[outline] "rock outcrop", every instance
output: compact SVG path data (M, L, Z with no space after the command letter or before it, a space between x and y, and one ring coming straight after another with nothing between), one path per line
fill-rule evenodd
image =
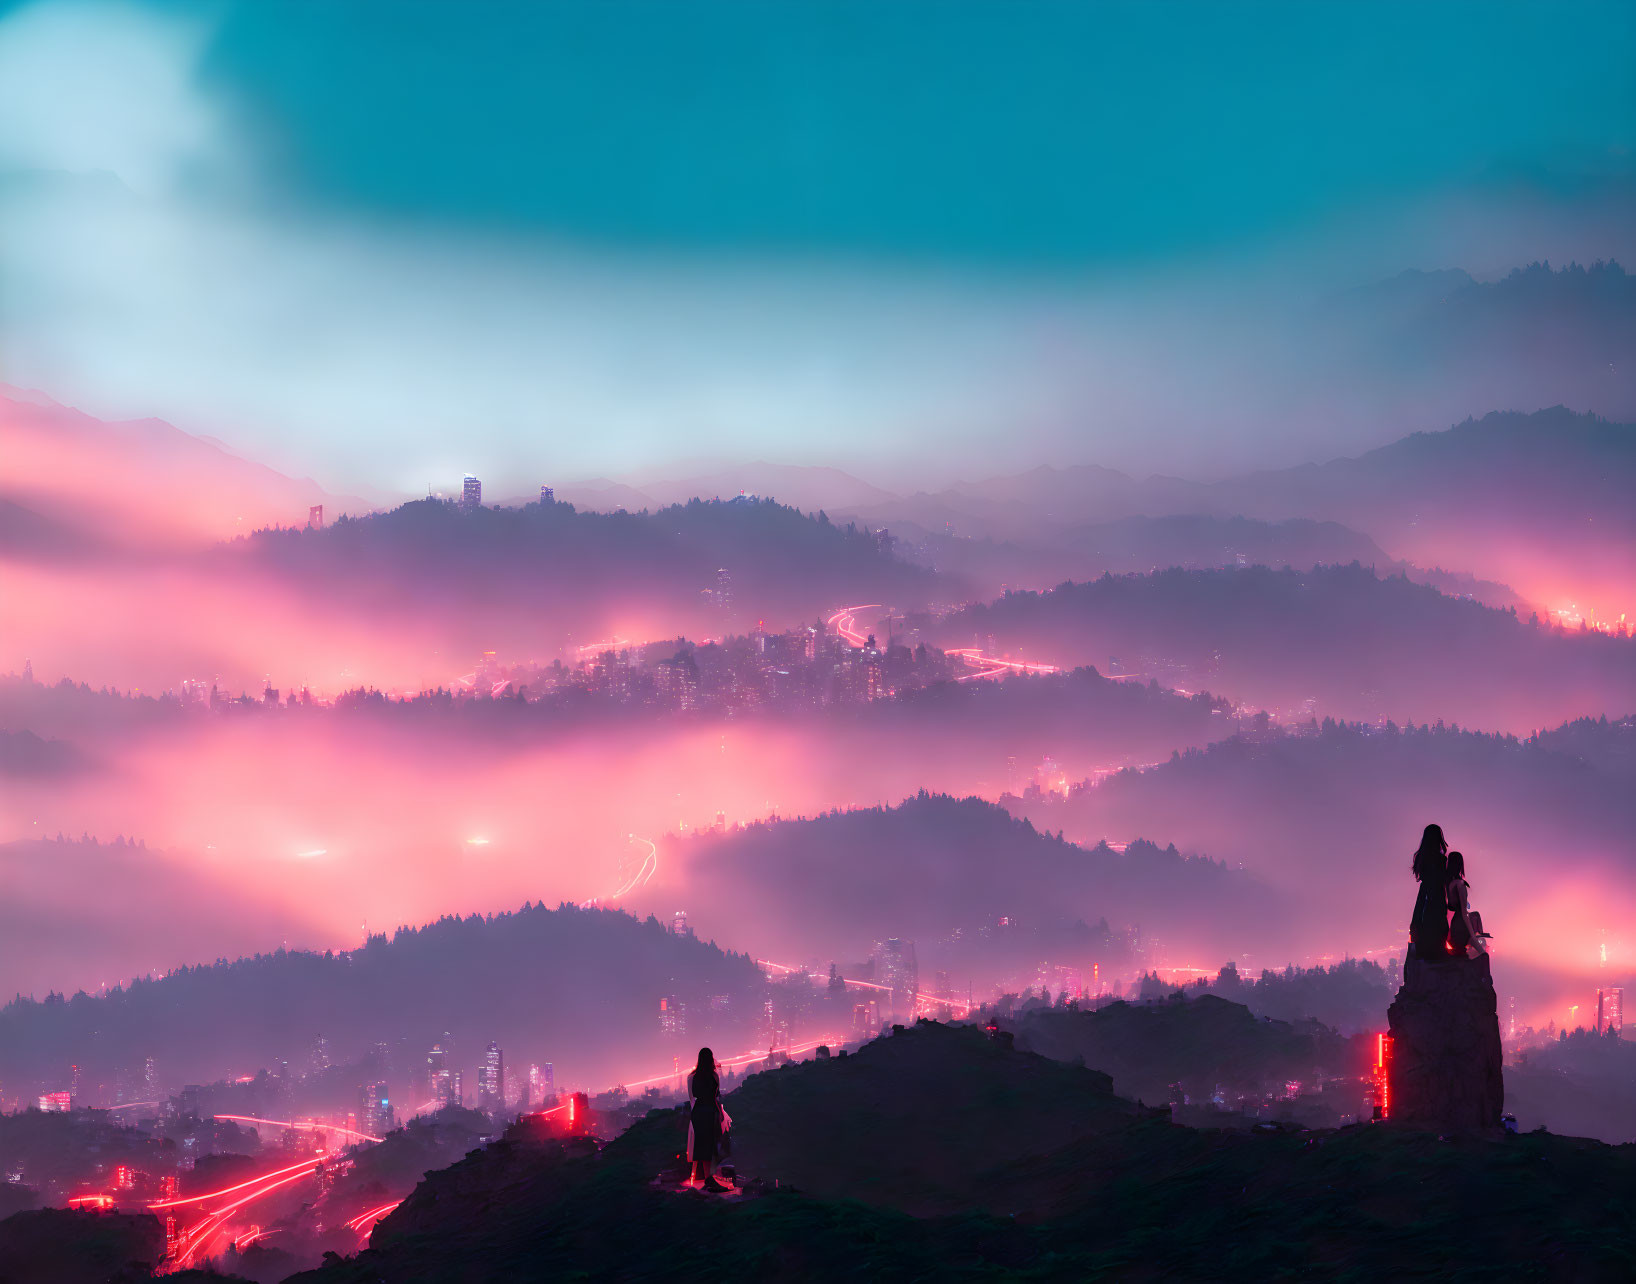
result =
M1389 1069L1390 1121L1404 1126L1442 1132L1500 1131L1504 1099L1501 1041L1489 957L1430 962L1411 956L1405 964L1404 982L1387 1014L1393 1043Z

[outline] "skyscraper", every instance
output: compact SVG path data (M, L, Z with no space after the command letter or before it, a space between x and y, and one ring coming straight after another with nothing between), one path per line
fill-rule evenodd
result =
M889 988L893 1019L901 1021L912 1018L915 1012L918 990L918 971L914 942L894 937L876 945L874 959L877 982Z
M1597 1013L1596 1028L1599 1033L1619 1035L1622 1029L1622 988L1598 988L1597 993Z
M672 1037L684 1037L687 1031L685 1004L674 995L661 997L659 1004L659 1014L661 1031L664 1035Z
M428 1091L433 1102L439 1107L449 1104L455 1099L454 1079L448 1064L449 1052L444 1042L433 1045L427 1057Z
M360 1089L358 1117L360 1127L364 1132L382 1138L393 1127L393 1116L387 1083L382 1081L364 1085Z
M530 1064L528 1078L528 1088L531 1101L542 1106L555 1096L554 1068L552 1063Z
M540 503L548 505L554 503L554 488L549 485L542 485L540 488Z
M462 509L469 512L474 510L481 505L481 483L478 478L467 473L464 477L461 504Z
M479 1071L477 1108L483 1112L492 1113L501 1111L505 1108L504 1089L504 1064L503 1053L498 1044L492 1040L487 1047L484 1062Z

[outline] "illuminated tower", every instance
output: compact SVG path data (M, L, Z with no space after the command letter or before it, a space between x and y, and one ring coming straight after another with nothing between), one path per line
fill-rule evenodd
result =
M371 1136L383 1137L392 1129L393 1117L387 1082L383 1081L365 1085L360 1090L358 1119L360 1128Z
M478 508L481 504L481 483L478 478L467 473L464 477L461 504L462 509L469 512Z
M309 515L307 523L308 529L322 529L324 524L324 509L322 504L309 506Z
M671 926L672 933L681 936L688 935L688 917L685 910L679 910L674 913Z
M447 1034L444 1042L433 1045L427 1057L428 1090L432 1101L439 1107L449 1104L454 1097L454 1083L448 1064Z
M542 485L540 488L540 503L547 505L555 503L554 494L554 488L549 485Z
M479 1071L477 1109L489 1113L504 1110L504 1068L503 1053L496 1041L491 1041L487 1047L484 1062Z

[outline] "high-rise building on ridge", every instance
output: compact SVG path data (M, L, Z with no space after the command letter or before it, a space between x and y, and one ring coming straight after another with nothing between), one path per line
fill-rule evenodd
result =
M469 512L480 507L482 487L480 479L467 473L464 477L461 504L462 509Z
M549 505L555 502L554 493L554 488L549 485L542 485L540 488L540 503Z

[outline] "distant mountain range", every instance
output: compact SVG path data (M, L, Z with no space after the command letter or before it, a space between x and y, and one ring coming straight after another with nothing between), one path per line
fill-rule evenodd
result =
M1445 569L1495 583L1474 588L1485 602L1504 603L1508 585L1534 606L1612 621L1636 608L1636 427L1558 408L1527 413L1498 412L1441 431L1420 432L1363 455L1206 483L1167 476L1137 478L1094 464L1050 467L952 486L940 492L898 496L835 468L755 462L669 478L646 474L558 487L557 499L585 510L653 512L696 498L755 496L807 513L895 531L906 555L987 589L1170 565L1235 565L1239 560L1302 567L1326 560ZM0 435L12 467L0 492L0 551L35 559L88 553L111 541L168 546L305 523L309 506L323 505L326 521L372 509L362 498L329 494L312 482L293 480L156 420L108 425L36 394L7 389L0 396ZM1573 277L1572 287L1623 309L1631 278L1605 270ZM1450 280L1396 282L1375 306L1390 309L1398 291L1414 298L1445 290ZM1535 277L1526 273L1498 285L1460 287L1522 298L1537 288ZM1609 324L1610 364L1620 371L1624 329Z
M1288 714L1309 702L1316 712L1357 719L1445 720L1525 733L1587 713L1620 715L1636 706L1636 639L1552 626L1552 621L1451 598L1435 589L1353 564L1306 570L1169 570L1060 585L1043 593L1012 593L992 603L967 606L931 625L931 639L946 647L982 645L1003 654L1063 665L1112 666L1175 686L1201 688Z
M1528 414L1497 413L1438 432L1420 432L1362 456L1203 484L1169 477L1138 479L1095 465L1037 470L842 513L875 524L912 523L921 530L1070 550L1085 544L1087 523L1182 515L1284 521L1294 518L1340 523L1376 541L1393 558L1462 571L1509 585L1543 609L1589 608L1606 622L1627 611L1636 619L1636 504L1636 428L1557 408Z

